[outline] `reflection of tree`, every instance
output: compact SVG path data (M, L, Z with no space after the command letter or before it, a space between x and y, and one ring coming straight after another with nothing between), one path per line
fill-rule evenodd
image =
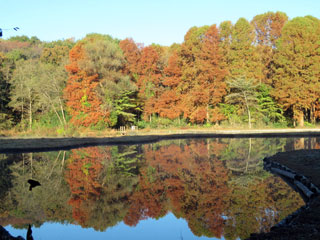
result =
M286 143L287 139L271 138L266 139L260 138L247 139L230 139L229 145L222 154L222 159L226 160L226 165L230 171L230 178L228 185L230 192L228 210L225 214L227 219L225 229L225 236L227 239L246 238L253 232L267 231L276 223L291 212L295 211L298 207L304 205L298 194L293 192L286 184L263 170L263 158L274 154L279 151L283 151ZM286 201L286 204L279 204L279 201Z
M228 191L226 183L227 181L227 172L221 161L214 157L219 154L224 145L216 141L211 142L201 141L191 141L186 145L180 147L176 144L172 144L168 146L162 146L154 150L150 144L144 148L148 166L141 171L141 177L139 183L139 192L134 194L134 199L126 219L127 224L136 225L137 221L149 216L156 218L162 216L170 208L176 216L185 218L188 222L194 234L220 237L223 229L223 221L222 214L225 203L225 196Z
M9 159L6 155L2 154L0 154L0 200L2 204L0 204L0 217L7 215L6 211L6 207L7 208L5 199L6 199L8 193L12 187L12 178L13 180L12 172L9 167L10 165Z
M163 185L160 179L153 179L153 173L156 170L151 167L146 167L141 170L141 175L139 178L139 182L138 189L134 192L129 201L130 207L128 212L124 219L125 223L131 226L135 226L139 220L146 219L147 217L156 218L162 217L166 214L165 203L166 199Z
M72 153L69 159L69 163L67 166L68 170L66 174L66 180L69 185L72 196L68 203L73 207L73 217L77 222L85 227L89 218L89 214L92 202L98 199L99 195L100 195L101 185L98 180L99 180L99 175L102 168L103 167L101 162L103 156L97 147L93 147L80 150L72 150Z
M256 178L263 178L270 175L263 170L263 163L262 159L267 156L270 156L282 150L285 144L286 139L280 139L272 138L268 139L260 138L241 138L239 139L229 139L229 143L228 146L222 154L222 159L226 161L226 166L231 172L233 176L232 181L236 181L245 185L249 182Z
M128 211L129 206L128 201L129 196L133 194L138 181L138 175L141 158L140 147L136 146L115 146L111 147L102 147L99 149L103 154L103 161L104 169L100 176L101 188L101 193L99 198L92 205L91 211L90 226L92 226L96 229L102 231L108 227L116 225L119 222L123 220Z
M249 237L252 232L264 232L269 231L272 226L304 204L299 195L292 190L279 178L271 176L263 180L258 180L250 182L247 186L240 185L235 183L230 186L232 190L231 192L229 204L226 214L225 239L235 239L239 237L242 239Z
M320 149L320 139L318 138L312 138L308 137L310 138L288 138L285 145L285 150L287 151L291 151L303 149Z
M77 150L73 150L69 160L68 169L66 176L67 182L69 183L72 195L69 203L73 208L73 216L76 221L84 227L93 227L97 230L103 231L108 227L115 225L124 218L128 210L128 198L133 192L138 180L137 176L141 159L141 155L137 146L115 146L113 147L93 147Z
M11 155L15 160L10 166L11 176L5 176L8 178L12 178L12 187L5 198L1 200L1 205L6 207L6 215L10 224L24 224L31 223L39 226L45 221L71 221L71 209L65 204L69 196L69 192L63 179L62 175L64 166L60 166L65 155L63 152L58 153L54 152L51 153L39 153L27 154ZM27 180L32 176L42 183L40 188L35 188L31 193L29 190ZM29 225L22 225L22 227L26 227ZM31 165L31 158L32 160L32 168Z
M193 234L220 237L224 235L225 239L246 238L250 233L268 230L273 224L303 204L302 200L281 181L262 170L262 158L283 149L284 144L289 139L251 139L251 144L249 139L188 139L184 140L161 141L155 144L125 146L93 147L63 152L40 153L13 155L14 162L6 160L7 166L1 170L4 174L3 179L7 181L3 188L5 192L0 194L2 202L0 209L0 216L7 217L13 223L27 224L32 223L39 225L48 220L73 223L76 221L84 227L91 227L101 231L122 221L131 226L137 225L140 220L150 217L158 219L170 211L177 217L186 219ZM30 192L26 180L32 177L41 182L42 186ZM306 140L306 146L317 142Z

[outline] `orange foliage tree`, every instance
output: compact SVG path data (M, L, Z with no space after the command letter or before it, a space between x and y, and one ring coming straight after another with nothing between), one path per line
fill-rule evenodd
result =
M156 47L154 46L149 46L142 49L140 60L137 67L139 77L138 78L137 84L139 91L139 97L143 100L144 104L144 115L145 119L151 118L151 116L155 111L155 105L161 91L162 72L159 65L160 57Z
M168 60L168 65L164 69L164 78L162 84L164 88L155 105L156 112L158 113L160 117L165 117L173 120L174 119L179 118L182 113L181 98L181 94L179 93L178 86L181 80L181 62L179 58L178 50L174 50Z
M222 102L222 98L226 95L226 88L225 77L227 73L226 67L223 64L219 43L219 37L218 30L216 25L211 25L205 34L199 58L199 66L200 72L198 78L199 84L202 88L206 95L206 100L203 104L205 105L206 109L206 121L209 122L210 121L215 122L223 119L225 117L218 111L217 105Z
M179 88L183 97L183 107L184 117L195 123L213 122L221 120L223 116L216 109L217 104L221 102L223 97L226 93L226 84L223 82L227 72L224 68L221 54L219 50L219 37L216 25L209 26L211 27L205 26L200 28L194 27L189 30L185 37L185 40L181 46L182 73L181 82Z
M86 126L94 125L101 121L107 122L107 117L109 113L102 111L101 106L102 102L96 94L95 90L99 82L98 74L88 74L85 70L81 69L79 65L80 61L85 61L86 55L84 50L83 43L79 43L70 50L69 57L70 63L66 65L66 69L69 74L69 78L67 82L66 87L64 91L64 97L66 100L66 104L70 113L72 117L71 122L77 126Z
M255 50L259 56L263 68L262 73L263 75L262 80L264 83L271 84L270 73L270 67L271 63L276 47L276 41L281 37L282 29L286 22L287 22L288 18L286 14L281 12L269 12L255 16L251 22L255 30L256 36L256 40L257 46Z
M127 39L120 41L119 45L122 51L126 60L125 68L124 69L125 73L130 74L135 78L137 77L136 75L138 70L137 67L138 67L138 63L140 59L141 55L141 49L140 51L141 46L133 41L133 39L128 39L127 37Z

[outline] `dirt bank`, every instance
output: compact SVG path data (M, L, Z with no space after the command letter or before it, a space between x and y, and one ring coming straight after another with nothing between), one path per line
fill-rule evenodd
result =
M83 138L6 138L4 137L0 138L0 153L17 153L26 152L43 151L66 150L75 148L99 145L108 145L131 144L140 144L160 141L161 140L195 138L213 138L222 137L226 138L265 137L320 137L320 129L269 129L267 130L218 130L214 131L200 130L195 131L189 130L181 130L172 132L168 131L157 131L142 135L138 132L128 132L126 136L115 137Z

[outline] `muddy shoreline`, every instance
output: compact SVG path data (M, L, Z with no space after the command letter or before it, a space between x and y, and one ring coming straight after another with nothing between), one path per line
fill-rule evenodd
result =
M269 168L278 169L277 174L282 177L285 175L293 180L295 186L297 181L309 187L312 191L311 195L306 197L306 205L301 208L296 212L290 215L280 224L278 224L272 228L270 232L266 233L252 234L249 239L320 239L320 197L319 190L315 191L312 189L312 185L319 189L320 185L320 150L297 150L299 151L284 152L278 153L271 157L264 159L265 164L269 165ZM292 172L296 176L289 176ZM301 181L304 177L308 181Z
M177 131L173 133L153 133L141 135L136 132L129 132L126 136L112 137L84 137L76 138L72 137L56 138L12 138L0 137L0 153L17 153L49 151L64 150L69 150L75 148L103 145L124 145L141 144L157 142L163 140L183 139L190 138L251 138L249 137L258 138L287 137L320 137L320 129L275 129L271 130L229 130L207 131Z

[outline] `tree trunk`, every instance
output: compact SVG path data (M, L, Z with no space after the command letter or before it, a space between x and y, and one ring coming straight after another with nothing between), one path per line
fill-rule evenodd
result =
M246 107L247 109L248 115L248 119L249 129L251 129L251 125L252 127L251 122L251 114L248 103L246 95L244 93Z
M62 115L63 120L65 125L68 124L66 122L65 115L62 102L60 97L59 96L60 107Z
M310 118L312 119L310 119L312 124L315 124L316 123L315 114L315 105L314 102L311 106L310 113Z
M59 115L59 114L56 109L53 103L52 102L52 106L54 111L57 116L59 121L62 126L64 125L60 116Z
M21 124L24 120L24 99L22 99L21 112Z
M304 125L304 115L303 111L299 111L297 115L298 126L301 127L305 126Z
M32 127L32 102L31 93L29 90L29 127L30 131Z
M304 112L300 109L296 109L298 108L293 107L293 114L294 122L294 126L295 128L297 124L298 127L303 127L304 125Z
M248 109L248 118L249 128L250 130L252 126L251 123L251 114L249 108Z
M206 122L208 125L209 121L209 106L207 103L206 112Z
M51 104L52 108L53 109L55 113L58 118L59 121L62 126L63 124L61 117L60 117L58 112L49 94L45 92L43 93L44 95L48 100Z

